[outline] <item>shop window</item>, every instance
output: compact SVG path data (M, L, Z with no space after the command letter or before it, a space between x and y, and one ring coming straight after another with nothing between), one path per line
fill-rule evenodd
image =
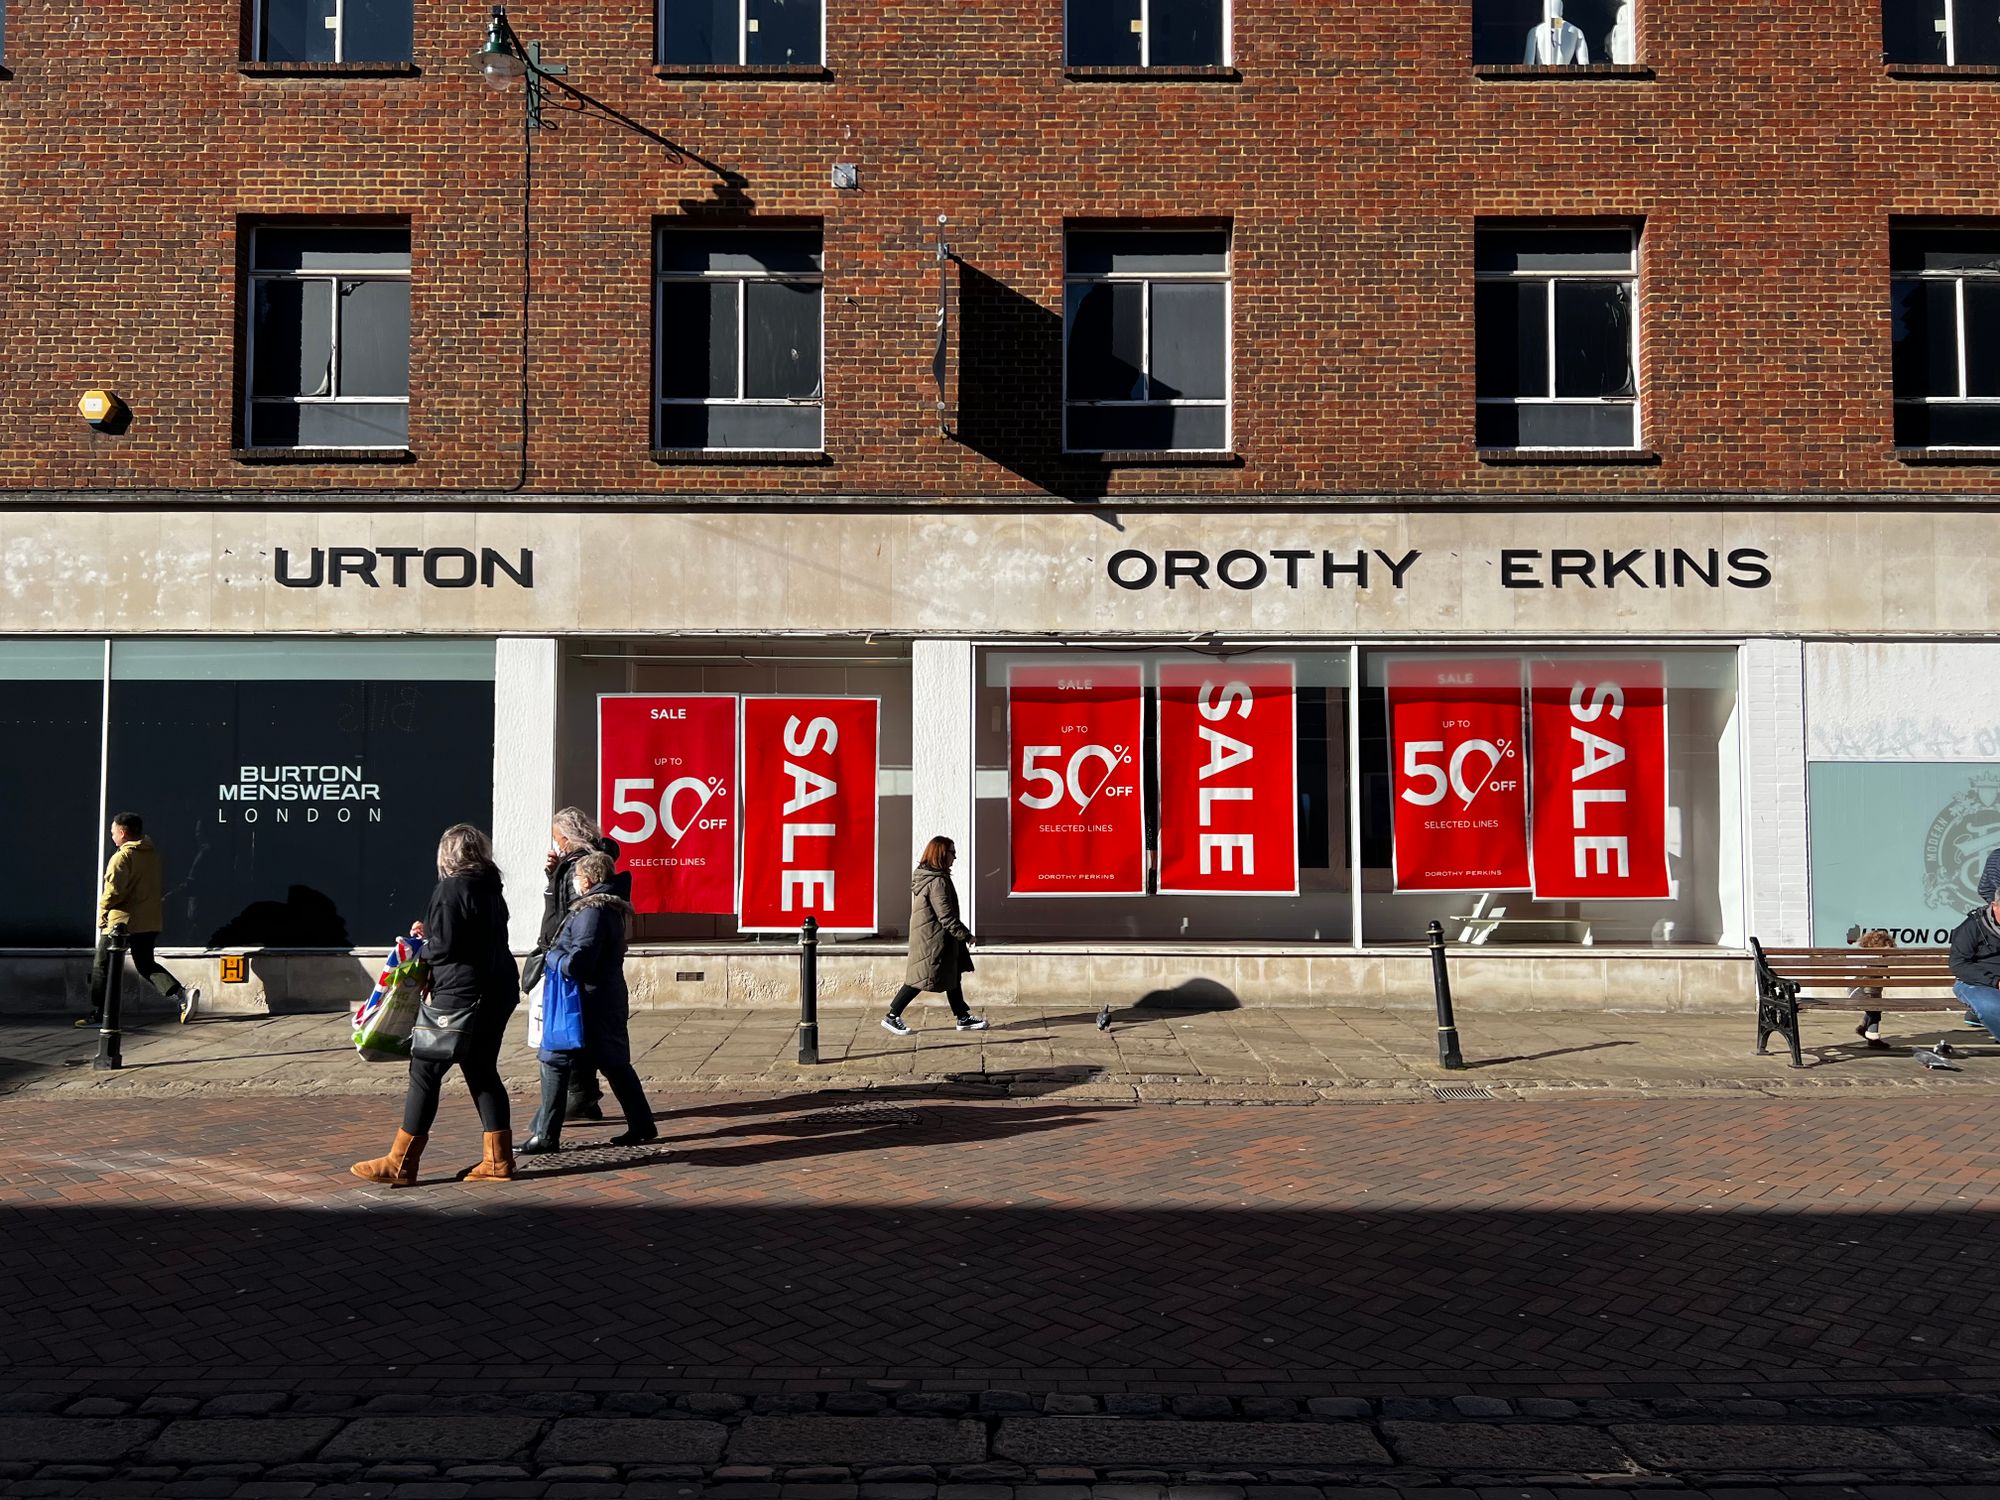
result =
M247 377L246 446L258 448L402 449L408 444L411 237L409 229L321 226L258 226L251 231L246 363Z
M101 641L0 641L0 805L7 807L11 836L22 855L0 865L0 948L89 948L95 912L89 901L97 879L97 849L104 841L100 804L104 646Z
M108 802L142 812L167 865L165 946L383 949L420 914L435 880L435 847L442 829L460 820L491 828L494 650L490 641L242 641L145 639L113 642ZM508 894L518 908L537 894L517 887Z
M1960 228L1906 228L1891 233L1892 282L1891 289L1895 441L1898 447L2000 448L2000 230Z
M1636 0L1476 0L1473 9L1473 52L1476 65L1580 66L1596 63L1630 64L1636 61Z
M1476 238L1477 408L1476 436L1479 447L1495 449L1634 449L1639 444L1637 232L1627 228L1480 228Z
M278 63L408 63L413 57L412 0L256 0L255 60Z
M1072 230L1067 237L1065 279L1065 450L1222 451L1229 447L1230 256L1228 231L1153 230L1112 232Z
M1883 0L1883 36L1886 61L1892 64L1959 66L2000 66L2000 7L1987 0Z
M661 62L675 66L728 66L749 65L808 67L820 65L823 55L823 17L819 0L661 0L658 18Z
M1229 57L1227 0L1066 0L1066 64L1075 67L1190 67L1223 65Z
M724 450L818 450L823 443L822 242L819 230L701 230L663 229L658 240L658 446L665 449Z

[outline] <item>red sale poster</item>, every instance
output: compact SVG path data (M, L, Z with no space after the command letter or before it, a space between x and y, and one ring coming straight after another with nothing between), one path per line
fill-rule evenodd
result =
M1158 677L1159 891L1163 894L1297 895L1299 890L1295 670L1292 662L1232 663L1163 663Z
M1534 660L1530 669L1533 764L1533 890L1536 900L1662 899L1671 895L1667 856L1666 756L1668 747L1664 664L1658 660Z
M729 914L735 910L736 862L736 697L732 695L664 695L620 694L599 696L599 820L607 835L624 846L619 866L632 874L634 908L641 913Z
M1394 658L1387 663L1386 685L1392 760L1392 860L1395 891L1524 891L1531 885L1521 675L1518 658Z
M1142 668L1137 664L1088 662L1015 664L1009 670L1009 793L1011 870L1010 895L1069 896L1145 894L1145 834L1141 782L1144 729Z
M796 932L808 915L827 933L868 934L877 929L878 816L877 811L879 700L872 698L747 697L742 698L742 842L739 925L743 932Z

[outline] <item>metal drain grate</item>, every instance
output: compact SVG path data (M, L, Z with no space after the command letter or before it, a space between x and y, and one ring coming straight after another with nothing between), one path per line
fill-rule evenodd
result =
M1492 1100L1495 1096L1486 1088L1474 1085L1452 1084L1431 1084L1429 1087L1435 1098L1442 1100Z

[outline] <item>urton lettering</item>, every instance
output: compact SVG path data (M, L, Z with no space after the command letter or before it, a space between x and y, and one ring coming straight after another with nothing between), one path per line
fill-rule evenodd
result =
M534 588L534 551L522 548L513 558L488 546L475 553L469 548L361 547L310 548L303 564L295 562L291 549L281 547L273 549L273 577L283 587L309 589L347 586L350 581L373 590L387 586L400 589L411 587L413 571L426 587L447 589L494 588L503 577L519 588Z

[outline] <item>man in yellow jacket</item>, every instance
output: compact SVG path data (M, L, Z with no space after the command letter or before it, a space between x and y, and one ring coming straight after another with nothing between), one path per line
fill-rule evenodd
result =
M163 886L160 856L152 841L144 835L142 816L130 812L116 814L109 828L114 851L107 866L99 908L96 945L90 977L91 1014L74 1023L80 1027L101 1025L105 998L110 978L110 930L115 926L125 926L130 940L130 955L136 971L164 997L175 1002L182 1023L191 1018L200 999L200 989L187 989L155 959L155 947L163 925Z

